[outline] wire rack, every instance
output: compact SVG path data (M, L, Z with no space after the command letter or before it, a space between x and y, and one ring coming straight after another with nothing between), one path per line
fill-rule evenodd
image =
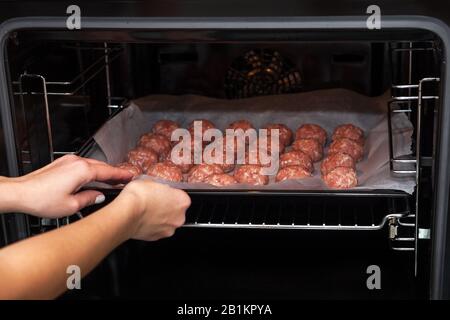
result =
M374 231L379 230L389 223L396 224L398 220L410 214L408 196L384 197L344 197L326 196L314 197L295 194L271 195L261 196L252 194L231 196L227 194L212 195L205 197L201 194L191 193L192 205L188 212L185 227L205 228L275 229L322 230L347 230Z

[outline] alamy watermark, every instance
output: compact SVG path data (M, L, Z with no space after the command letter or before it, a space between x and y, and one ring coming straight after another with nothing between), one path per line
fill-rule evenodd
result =
M79 266L77 265L69 265L66 270L66 273L69 274L69 275L66 281L66 285L68 290L79 289L77 290L81 289L81 270Z

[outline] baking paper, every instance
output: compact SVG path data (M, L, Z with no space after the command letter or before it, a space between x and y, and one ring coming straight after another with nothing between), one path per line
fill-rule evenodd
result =
M386 189L404 191L411 194L416 186L414 177L397 177L392 174L389 167L389 143L387 113L387 104L390 98L389 91L380 97L367 97L345 89L330 89L313 91L304 93L257 97L237 100L225 100L193 95L151 95L131 101L128 107L103 125L94 137L98 145L97 149L92 150L88 156L114 164L125 161L127 152L135 147L140 135L150 131L155 122L162 119L169 119L177 122L183 127L187 127L194 119L207 119L215 123L216 127L223 130L233 121L244 119L251 121L256 128L260 128L269 123L283 123L294 131L303 123L317 123L326 130L329 138L325 150L326 156L334 128L340 124L351 123L363 129L366 137L364 159L357 164L358 186L352 189L363 190ZM270 185L262 186L250 186L240 185L223 187L227 189L289 190L324 190L329 189L320 178L320 162L316 163L313 177L299 180L291 180L275 183L272 176ZM413 126L405 114L397 113L392 115L393 141L395 155L409 155L411 151ZM221 189L205 184L171 183L169 184L185 189Z

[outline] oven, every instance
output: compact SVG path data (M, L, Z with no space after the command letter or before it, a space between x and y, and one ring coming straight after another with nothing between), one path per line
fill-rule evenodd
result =
M430 18L414 16L386 16L380 30L367 30L365 19L356 17L186 18L159 18L85 17L80 30L66 30L66 17L40 17L11 19L1 25L0 77L0 98L5 171L10 175L26 174L65 154L87 155L96 145L92 137L104 124L124 112L132 100L143 96L163 94L173 95L196 94L221 99L243 99L251 91L232 77L239 72L239 61L247 51L262 52L273 59L275 53L286 58L287 80L275 89L261 95L312 91L333 88L346 88L368 97L378 96L389 90L391 96L384 107L389 120L389 163L392 176L412 178L417 186L412 194L391 189L331 191L191 190L192 207L188 210L186 223L172 238L153 243L129 241L112 252L84 281L83 290L67 292L62 298L107 298L111 297L173 299L267 298L273 299L322 298L448 298L448 246L447 238L448 166L450 116L447 79L450 32L447 25ZM2 216L2 231L5 244L71 223L97 208L91 207L76 215L62 219L39 219L16 212ZM413 142L410 154L396 156L390 119L397 114L405 115L413 125ZM381 273L381 288L370 288L369 278L375 269ZM108 201L113 200L119 190L104 190Z

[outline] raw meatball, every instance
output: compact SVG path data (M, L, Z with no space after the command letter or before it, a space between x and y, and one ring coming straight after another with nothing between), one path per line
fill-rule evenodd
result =
M346 189L354 187L358 184L356 172L353 168L343 167L338 167L328 172L324 177L323 175L323 180L328 187L336 189Z
M291 144L293 134L291 129L285 125L283 124L269 124L264 127L264 128L268 130L268 134L269 140L270 142L271 130L274 129L278 129L279 131L279 136L280 144L287 146Z
M160 120L156 122L152 128L152 132L156 134L159 134L165 136L170 142L171 140L172 142L171 137L173 131L179 128L179 124L174 121L170 120Z
M246 120L239 120L229 124L228 129L235 129L233 130L242 129L244 132L249 129L254 129L253 125L248 121Z
M261 174L261 170L263 167L256 165L251 164L249 165L243 165L236 169L234 174L234 178L240 183L244 184L257 185L266 185L269 181L269 176Z
M357 162L362 160L364 152L363 146L352 140L345 138L341 138L343 139L339 139L332 142L329 149L329 153L330 155L336 153L344 153L349 155Z
M151 165L157 162L158 162L158 155L153 151L149 149L141 147L136 148L130 151L129 152L127 156L127 161L133 165L134 165L140 168L142 172L146 171Z
M141 137L139 141L138 146L146 148L154 151L158 156L162 156L164 157L170 152L171 148L171 143L169 139L168 139L164 136L160 134L157 134L149 133L142 136Z
M128 171L133 175L133 179L134 178L142 174L142 171L140 167L131 163L125 162L124 162L116 165L117 168L123 169Z
M281 168L275 178L276 182L293 179L301 179L306 178L311 176L311 172L306 169L302 166L296 165L292 166Z
M147 175L161 179L174 182L181 182L183 179L183 175L181 169L174 165L170 163L166 162L159 162L161 163L152 164L154 165L150 166L146 172Z
M343 153L333 153L335 154L331 154L322 161L321 166L321 172L322 176L326 175L329 172L337 167L346 167L355 169L355 162L353 158L347 154Z
M204 119L197 119L193 121L192 121L188 128L189 131L191 135L191 139L193 140L194 138L199 139L202 141L203 145L206 145L210 143L210 141L204 141L203 138L204 133L209 129L215 129L215 125L211 121ZM195 133L197 136L194 135L194 122L197 122L200 121L202 126L202 133L196 132ZM200 135L201 133L201 137Z
M335 128L332 138L334 140L345 138L355 141L359 144L362 145L364 144L364 133L362 129L358 127L351 124L344 124Z
M221 167L215 164L207 164L203 163L195 166L189 171L188 178L188 182L193 183L205 182L205 179L209 176L215 174L219 174L223 173L223 171Z
M321 160L323 156L323 148L319 140L315 139L297 139L299 140L295 140L292 146L292 149L295 150L301 151L305 153L310 157L313 162L316 162Z
M237 182L234 177L231 176L227 174L214 174L209 176L205 179L205 183L207 183L218 187L232 185L237 183Z
M313 164L311 158L305 153L301 151L295 150L285 153L280 156L280 167L283 168L290 166L301 166L311 173L313 170Z
M224 143L223 146L222 155L222 161L218 160L217 162L212 162L220 166L224 172L229 172L233 170L235 166L235 152L231 148L227 148L226 143ZM231 153L233 161L232 163L227 163L227 153ZM214 158L216 149L215 149L211 151L211 156L212 158L207 160L212 161ZM205 158L204 161L206 162Z
M193 166L194 159L192 153L190 160L182 162L184 152L182 151L184 150L179 150L178 154L177 154L171 150L168 154L165 160L165 161L170 163L180 168L183 173L187 173ZM176 161L178 163L175 163L175 160L179 160L180 161Z
M320 143L322 146L326 144L327 138L327 134L326 132L323 128L318 125L314 124L304 124L297 129L296 134L296 140L303 139L317 139Z
M275 150L275 146L272 146L271 139L267 139L267 137L260 137L258 141L258 147L262 146L270 152L272 152L272 150ZM278 144L278 152L279 154L284 152L285 148L285 144L280 142Z
M244 164L254 164L265 167L270 167L272 162L271 152L265 149L262 149L258 148L257 150L250 150L246 151L244 160ZM259 149L261 151L263 155L263 159L265 162L263 165L261 162ZM277 157L273 160L278 161L278 157ZM270 161L266 164L267 160L268 157Z

